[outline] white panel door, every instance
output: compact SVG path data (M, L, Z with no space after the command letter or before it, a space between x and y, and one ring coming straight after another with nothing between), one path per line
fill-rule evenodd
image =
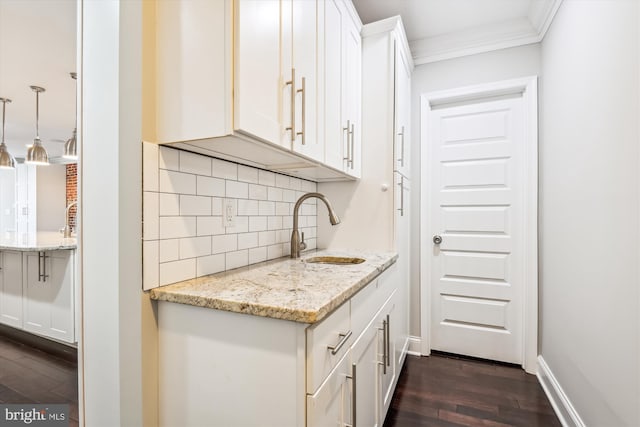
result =
M431 349L520 364L523 360L523 227L524 172L524 126L522 97L513 98L441 107L432 111L429 130L430 182L428 231L432 247L424 249L431 267Z

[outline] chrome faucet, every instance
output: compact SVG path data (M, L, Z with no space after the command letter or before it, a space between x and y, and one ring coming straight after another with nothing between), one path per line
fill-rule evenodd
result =
M65 226L63 230L63 234L64 238L68 238L71 237L71 228L69 224L70 220L69 215L70 208L77 205L77 201L76 201L69 204L66 209L65 216Z
M317 198L324 202L329 212L329 220L332 225L336 225L340 223L340 219L335 212L327 198L321 193L314 192L310 193L307 193L301 196L297 201L294 207L293 218L293 229L291 239L291 258L299 258L302 250L306 249L307 246L304 240L304 233L302 233L302 239L300 239L298 228L298 216L300 207L305 200L312 197Z

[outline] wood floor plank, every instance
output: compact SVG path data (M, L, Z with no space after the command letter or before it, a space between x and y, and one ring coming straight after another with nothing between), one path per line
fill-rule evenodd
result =
M557 427L561 426L553 410L535 376L526 373L518 367L482 360L473 360L457 356L435 354L428 357L408 356L405 366L401 372L391 406L384 423L384 427L409 427L413 426L448 427L460 426L499 427L519 426L526 427Z

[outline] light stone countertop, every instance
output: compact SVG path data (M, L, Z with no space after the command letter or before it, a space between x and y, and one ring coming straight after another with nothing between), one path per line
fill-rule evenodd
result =
M0 250L27 251L45 251L54 250L77 249L77 241L75 237L69 238L64 238L62 233L58 232L46 231L44 232L38 232L34 234L27 234L5 233L0 234Z
M151 299L178 303L305 323L314 323L320 321L380 274L396 261L397 253L350 251L316 251L304 253L300 259L283 258L238 269L185 281L153 289L149 292ZM366 262L359 264L340 265L307 263L303 260L317 256L363 257Z

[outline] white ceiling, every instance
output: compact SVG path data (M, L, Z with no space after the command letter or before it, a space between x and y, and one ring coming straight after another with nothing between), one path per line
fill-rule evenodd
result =
M539 42L542 38L562 0L352 0L364 24L397 15L401 16L415 63L420 64L498 49Z
M25 157L26 144L30 144L35 136L35 94L28 86L35 85L44 87L46 91L40 95L40 136L50 157L58 157L62 154L64 142L72 135L75 119L75 82L68 73L76 70L76 0L0 0L0 97L12 99L12 103L6 105L6 132L5 139L11 153L17 157Z

